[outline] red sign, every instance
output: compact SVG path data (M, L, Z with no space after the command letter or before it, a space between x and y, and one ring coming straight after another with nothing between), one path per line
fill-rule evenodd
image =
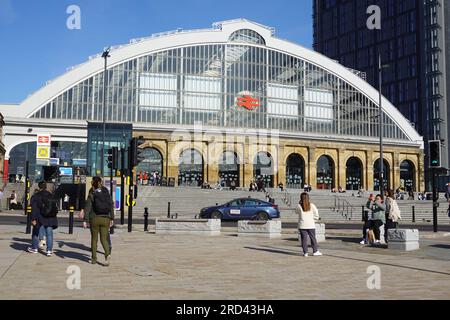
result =
M51 140L51 136L50 134L46 134L44 135L37 135L37 143L38 147L39 145L43 146L42 145L50 146Z
M48 144L50 139L49 136L38 136L38 143L41 144Z
M237 99L237 106L246 108L248 110L253 110L260 106L260 103L258 99L254 98L249 95L244 95L244 96Z

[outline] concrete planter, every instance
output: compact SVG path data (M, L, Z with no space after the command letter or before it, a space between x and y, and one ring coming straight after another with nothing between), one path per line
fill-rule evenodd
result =
M179 234L202 235L206 235L211 236L220 235L221 231L221 220L217 219L156 219L156 225L155 229L157 234Z
M281 238L281 220L257 221L250 221L242 220L238 222L238 236L247 236L258 237L271 238L269 239L276 238Z
M415 229L388 229L388 248L394 250L408 251L419 250L419 230Z

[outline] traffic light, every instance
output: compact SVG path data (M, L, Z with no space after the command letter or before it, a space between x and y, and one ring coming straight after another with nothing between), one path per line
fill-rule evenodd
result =
M429 141L429 153L430 163L430 167L435 168L440 168L441 166L441 143L438 139L434 141Z
M112 149L108 149L107 153L108 151L107 160L108 168L112 169L113 165L113 153Z
M112 150L112 169L117 170L118 168L118 164L119 154L118 147L113 147Z
M135 167L136 166L146 158L143 155L143 150L138 148L141 145L145 142L144 138L141 136L138 138L132 138L130 142L130 160L131 168Z

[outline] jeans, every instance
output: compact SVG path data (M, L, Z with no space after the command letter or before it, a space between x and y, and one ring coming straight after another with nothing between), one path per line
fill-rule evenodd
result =
M317 241L316 238L315 233L315 229L299 229L301 237L303 252L304 253L306 254L308 251L308 235L311 240L311 244L314 253L318 251Z
M43 240L46 234L45 233L45 228L44 226L40 226L39 231L39 240Z

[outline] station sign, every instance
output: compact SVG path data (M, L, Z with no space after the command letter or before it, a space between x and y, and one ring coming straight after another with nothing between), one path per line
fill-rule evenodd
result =
M43 146L50 146L51 144L51 135L47 134L43 135L38 134L37 137L37 144Z
M49 159L50 157L50 146L39 146L38 144L36 155L37 159Z

